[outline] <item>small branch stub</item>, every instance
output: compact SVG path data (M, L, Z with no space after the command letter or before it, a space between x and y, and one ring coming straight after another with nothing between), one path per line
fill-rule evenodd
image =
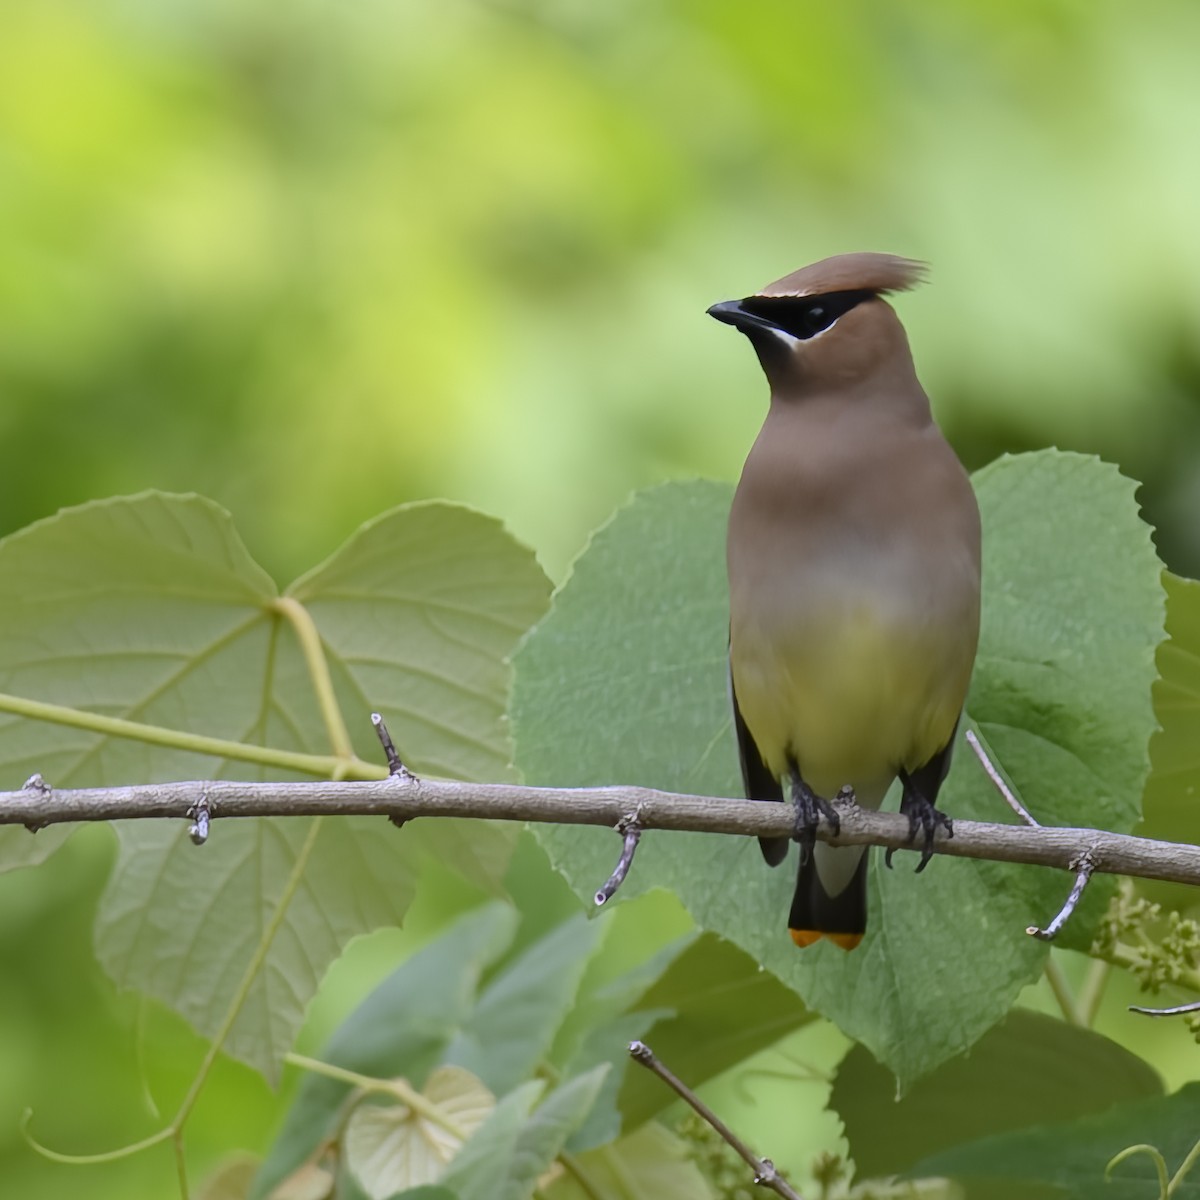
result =
M594 895L594 901L597 906L602 906L613 896L625 879L632 865L633 860L642 832L639 820L639 813L635 813L621 820L616 827L617 832L623 834L624 842L621 854L615 869L607 881Z
M632 1041L629 1046L629 1052L634 1061L653 1072L692 1108L751 1168L755 1184L773 1191L785 1200L804 1200L801 1196L778 1171L771 1160L758 1158L744 1142L734 1134L698 1096L658 1059L651 1049L642 1041Z
M1076 871L1076 878L1068 898L1060 911L1045 929L1034 926L1027 927L1026 931L1029 935L1044 941L1051 941L1057 936L1077 907L1096 868L1096 863L1091 853L1085 852L1072 861L1071 867Z
M384 751L391 776L399 778L406 782L416 780L415 776L408 770L400 758L382 715L374 711L371 715L371 721Z
M419 782L416 776L407 769L400 757L382 715L377 712L371 712L371 721L385 754L391 778L406 784ZM398 828L404 825L407 819L393 814L389 816L389 821Z
M210 819L211 815L207 795L201 794L199 800L189 814L193 819L193 823L189 828L189 836L194 845L202 846L207 842L210 830Z
M1129 1006L1128 1011L1153 1017L1167 1017L1200 1013L1200 1001L1195 1001L1184 1005L1160 1009L1137 1006Z

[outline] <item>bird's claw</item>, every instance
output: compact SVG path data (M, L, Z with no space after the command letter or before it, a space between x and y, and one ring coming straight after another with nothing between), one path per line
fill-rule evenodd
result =
M953 837L953 826L951 818L937 809L935 805L915 790L906 790L901 802L901 812L908 818L909 828L908 843L916 842L918 830L923 832L921 857L915 873L922 873L932 856L936 831L939 826L945 829L947 837ZM891 868L894 849L889 847L885 855L885 866Z
M830 801L816 794L795 771L792 776L792 788L795 817L793 837L801 846L801 862L806 861L815 844L817 830L823 817L828 823L835 838L840 831L840 817Z

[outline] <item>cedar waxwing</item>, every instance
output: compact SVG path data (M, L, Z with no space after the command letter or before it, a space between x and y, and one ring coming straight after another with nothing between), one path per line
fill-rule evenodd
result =
M770 385L769 413L745 463L729 519L727 554L730 595L730 675L734 720L747 796L780 801L787 778L796 808L801 861L788 929L802 948L825 936L848 951L862 941L867 915L867 847L813 844L820 814L838 825L830 800L849 787L860 804L876 810L898 775L912 840L922 830L924 869L937 825L952 826L934 805L946 772L976 653L980 602L980 517L968 475L932 420L929 403L916 375L905 331L883 294L909 289L921 281L921 264L881 253L836 256L798 270L743 300L716 304L708 313L748 336ZM760 840L767 863L777 865L787 854L788 838Z

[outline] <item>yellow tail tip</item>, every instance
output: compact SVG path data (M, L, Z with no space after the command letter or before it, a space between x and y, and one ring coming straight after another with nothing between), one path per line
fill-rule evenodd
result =
M788 929L792 939L799 948L806 948L824 937L847 952L856 948L861 942L864 935L860 933L843 933Z

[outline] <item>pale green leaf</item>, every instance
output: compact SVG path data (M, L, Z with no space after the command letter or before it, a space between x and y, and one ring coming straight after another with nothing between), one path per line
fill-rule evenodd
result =
M1150 702L1154 649L1161 635L1162 599L1157 560L1133 499L1133 484L1091 458L1049 452L999 461L976 478L985 528L984 628L969 708L1032 809L1045 821L1129 829L1136 817L1153 717ZM723 555L729 488L701 483L669 486L644 493L597 534L518 655L514 710L519 764L531 782L580 786L625 783L718 795L740 795L726 684L727 602ZM1038 975L1046 950L1023 930L1057 910L1068 882L1064 874L940 859L920 878L901 854L894 872L872 869L870 930L862 948L849 955L826 943L798 953L785 932L795 867L769 871L750 840L650 831L619 900L658 885L677 892L700 926L731 940L872 1051L907 1084L968 1047L1004 1014L1023 985ZM610 834L574 826L538 826L536 836L582 898L611 870ZM941 803L950 814L1006 820L1006 810L969 754L959 753Z
M119 858L96 917L96 950L102 964L117 985L133 987L169 1004L202 1033L213 1034L242 978L265 943L269 947L224 1045L225 1051L276 1078L278 1058L290 1047L308 1004L328 966L352 937L383 924L400 924L412 897L415 879L411 860L401 840L372 818L252 819L216 823L210 840L200 850L190 842L184 825L155 821L124 822L119 828Z
M240 1153L231 1157L215 1169L202 1183L197 1193L196 1200L245 1200L250 1185L257 1171L259 1161L254 1155Z
M420 1086L472 1009L481 976L486 967L504 954L515 933L517 917L513 909L495 902L461 916L449 929L398 967L354 1010L318 1056L324 1061L377 1078L403 1076ZM305 1160L333 1133L349 1086L314 1073L303 1080L281 1131L262 1168L251 1196L260 1198Z
M150 494L65 511L0 543L0 691L180 730L284 750L330 753L329 736L295 632L278 609L275 586L248 555L225 512L204 499ZM351 937L403 917L421 861L428 854L497 890L513 834L460 821L434 834L419 825L396 831L379 822L223 822L216 820L209 843L201 851L184 842L184 824L120 825L118 866L100 909L96 941L101 958L119 983L146 991L183 1013L203 1035L217 1032L250 967L259 966L225 1049L272 1075L324 970ZM529 551L517 545L494 520L455 506L421 503L379 517L292 589L317 625L346 725L360 757L381 758L368 717L377 708L392 722L412 766L467 778L496 778L507 774L509 755L504 713L511 671L506 661L521 633L543 611L548 584ZM0 719L0 763L20 781L37 769L55 786L216 777L258 778L278 771L6 715Z
M497 1189L510 1175L514 1153L531 1111L543 1090L543 1084L529 1080L502 1098L485 1123L465 1145L446 1170L439 1182L457 1195L460 1200L496 1200Z
M305 1163L277 1186L271 1193L268 1200L334 1200L337 1184L333 1172L325 1167L316 1163Z
M395 1193L436 1182L466 1142L480 1128L496 1107L495 1096L474 1076L463 1068L449 1066L436 1069L429 1077L421 1093L441 1118L402 1104L360 1104L347 1123L343 1144L347 1165L371 1200L386 1200Z
M49 858L67 839L75 827L68 825L56 825L40 829L35 833L19 826L0 826L0 871L4 871L37 865Z
M505 714L511 675L508 659L521 636L545 610L550 587L530 551L515 542L499 521L462 506L439 501L406 505L366 523L330 559L296 581L286 592L309 610L338 669L336 682L355 698L364 717L372 708L383 712L402 758L416 770L454 778L493 782L513 778ZM366 746L374 734L368 724L360 734Z

